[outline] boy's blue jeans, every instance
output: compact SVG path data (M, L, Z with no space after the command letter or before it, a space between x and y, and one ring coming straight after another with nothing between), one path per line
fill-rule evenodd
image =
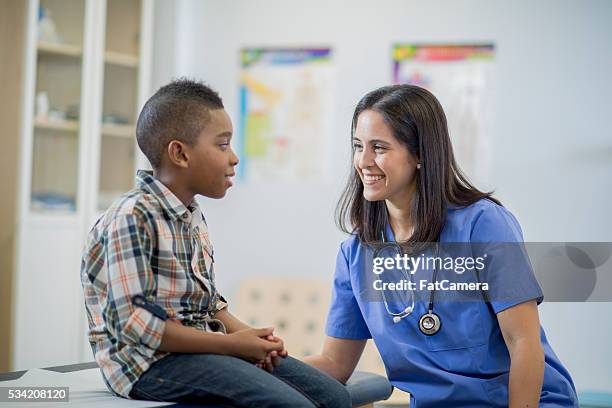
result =
M241 359L235 357L211 354L187 354L173 353L156 362L144 373L130 391L130 398L145 400L206 404L231 407L289 407L293 408L306 407L325 407L334 408L351 407L350 395L342 384L329 376L291 357L284 358L279 366L271 373Z

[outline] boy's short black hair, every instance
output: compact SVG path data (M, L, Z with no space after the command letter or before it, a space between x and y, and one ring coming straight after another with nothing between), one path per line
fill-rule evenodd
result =
M164 151L171 140L178 140L191 145L195 144L196 139L210 118L208 110L223 109L224 107L221 99L217 92L201 82L185 78L179 78L162 87L146 102L139 115L136 128L136 135L138 145L155 170L160 167Z

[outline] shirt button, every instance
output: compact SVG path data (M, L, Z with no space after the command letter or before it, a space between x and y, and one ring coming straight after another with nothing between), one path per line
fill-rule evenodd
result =
M184 213L182 216L182 218L187 219L189 215L187 214L189 213Z

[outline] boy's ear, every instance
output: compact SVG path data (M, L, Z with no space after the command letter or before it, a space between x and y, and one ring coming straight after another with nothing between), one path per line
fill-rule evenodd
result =
M168 145L167 150L170 162L175 165L184 168L188 168L189 154L184 143L180 141L176 140L172 140Z

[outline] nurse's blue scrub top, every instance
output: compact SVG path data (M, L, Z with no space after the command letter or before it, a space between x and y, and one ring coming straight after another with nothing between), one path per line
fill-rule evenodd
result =
M501 333L496 314L508 308L529 300L543 301L542 292L530 268L517 269L523 275L504 280L505 285L491 285L488 291L512 291L514 295L504 298L503 294L493 293L490 304L483 302L434 302L434 312L440 316L442 323L441 330L433 336L425 336L418 330L418 321L427 308L427 301L416 300L413 314L394 324L381 301L373 301L363 296L371 282L365 282L362 272L368 249L360 243L355 234L342 243L337 259L332 300L326 327L327 336L346 339L373 339L383 359L389 380L394 386L411 394L411 407L424 408L437 406L486 407L507 407L510 357ZM448 209L446 222L440 237L440 242L523 242L521 228L514 216L504 208L485 198L467 207L452 206ZM578 407L575 387L569 374L553 351L541 328L541 339L545 355L545 366L540 407ZM512 282L522 282L519 297ZM387 225L387 238L393 240L391 228Z

